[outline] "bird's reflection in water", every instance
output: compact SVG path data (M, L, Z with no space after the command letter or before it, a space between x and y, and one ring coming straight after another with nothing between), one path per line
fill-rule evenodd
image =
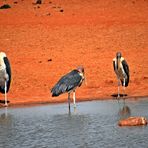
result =
M7 126L11 125L11 122L12 118L11 114L8 113L8 110L6 106L4 109L4 112L2 113L0 113L0 125L4 125L6 126L9 125Z
M124 119L130 117L131 115L131 110L129 106L127 105L126 104L125 99L121 99L123 100L118 100L119 107L119 111L118 114L120 118L120 119ZM121 101L122 101L122 102L121 103Z
M76 114L77 114L77 108L75 107L74 106L73 111L69 110L68 109L68 114L71 115L71 113Z

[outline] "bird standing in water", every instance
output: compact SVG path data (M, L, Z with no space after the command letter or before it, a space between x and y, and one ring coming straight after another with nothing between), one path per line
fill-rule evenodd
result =
M4 94L5 94L5 106L8 106L7 99L7 94L9 90L11 81L11 70L9 61L5 53L4 52L0 52L0 92Z
M68 93L68 98L69 110L70 112L70 93L73 92L73 99L74 107L76 107L75 101L76 99L76 94L75 96L76 88L79 87L80 87L85 78L84 75L84 68L82 67L78 67L78 68L73 70L67 74L61 77L61 78L55 85L51 90L52 96L55 97L60 95L64 93Z
M120 89L119 91L120 84L120 80L123 87L124 87L124 91L125 91L125 87L127 87L129 82L129 75L130 77L129 72L129 67L125 59L122 57L121 52L117 52L116 55L116 56L113 60L113 64L114 70L116 74L118 81L118 99L120 96Z

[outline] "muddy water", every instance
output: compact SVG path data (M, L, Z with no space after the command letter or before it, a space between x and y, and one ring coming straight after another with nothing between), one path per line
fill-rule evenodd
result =
M76 111L72 110L70 114L68 112L68 108L67 104L49 105L31 107L17 108L7 108L9 109L0 108L0 148L65 148L111 148L115 147L117 148L121 147L138 148L148 148L148 126L134 127L118 127L117 123L119 119L130 115L135 116L144 116L148 118L148 98L137 101L127 101L124 103L121 99L119 102L115 100L107 101L99 101L85 102L77 103L77 107Z

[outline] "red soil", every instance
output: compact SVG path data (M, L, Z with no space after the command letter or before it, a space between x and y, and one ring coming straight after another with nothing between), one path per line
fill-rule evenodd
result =
M113 70L112 61L117 51L121 51L128 63L130 68L130 83L125 92L130 96L148 96L148 10L148 0L104 0L44 0L42 5L37 5L33 4L34 1L26 0L16 0L17 3L12 3L15 1L7 0L5 3L10 4L12 8L0 10L0 50L6 52L7 55L11 63L12 71L12 81L10 90L8 96L10 104L46 103L49 102L60 102L67 101L67 93L55 98L51 98L50 90L52 87L59 79L63 75L80 65L84 65L87 81L87 86L83 85L76 91L77 101L87 100L112 98L111 95L117 92L117 81ZM0 0L0 6L4 4L4 1ZM0 95L2 100L4 95Z

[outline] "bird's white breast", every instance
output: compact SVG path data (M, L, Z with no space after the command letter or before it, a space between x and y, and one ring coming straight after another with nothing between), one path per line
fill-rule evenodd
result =
M6 66L2 57L0 57L0 86L4 86L6 80L7 82L9 79L9 77L7 73L6 72Z
M3 70L7 69L6 68L5 64L3 59L0 58L0 71Z
M121 78L121 79L124 78L126 76L126 74L123 68L122 61L125 59L121 57L120 61L119 62L117 60L115 60L115 72L116 72L116 74L119 78ZM118 64L118 69L117 69L117 64ZM117 62L118 62L118 63Z

